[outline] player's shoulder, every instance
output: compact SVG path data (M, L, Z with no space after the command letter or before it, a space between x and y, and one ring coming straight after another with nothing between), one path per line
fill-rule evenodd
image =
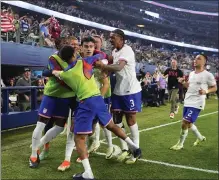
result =
M123 51L128 52L133 52L133 51L132 47L126 44L125 43L122 49Z

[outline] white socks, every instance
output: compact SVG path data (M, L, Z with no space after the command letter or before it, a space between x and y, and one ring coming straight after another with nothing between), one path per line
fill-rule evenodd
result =
M93 139L97 142L99 142L100 138L100 126L98 122L95 127L95 139Z
M41 136L42 138L42 133L46 125L46 124L41 122L37 122L36 128L34 130L32 136L32 152L31 157L37 157L37 152L40 142Z
M82 162L85 172L82 174L83 178L92 179L94 178L93 172L92 172L90 164L88 159L86 158L87 159L83 159Z
M193 124L192 124L191 128L190 128L198 139L201 140L203 140L203 136L201 134L198 130L196 126Z
M131 150L135 150L139 148L139 147L136 146L132 140L128 137L125 139L125 141L129 146Z
M38 147L40 147L49 142L53 139L64 130L64 127L62 127L55 125L54 127L48 130L44 136L40 139L40 143Z
M107 128L103 128L106 140L107 140L108 146L108 147L112 147L113 146L112 141L112 135L111 130L110 132Z
M120 142L121 144L122 150L128 150L128 147L126 142L120 138ZM119 123L121 124L115 124L119 127L122 128L122 129L125 133L125 130L123 124L124 123Z
M137 123L136 122L133 126L129 126L130 128L131 133L132 137L132 139L135 145L139 148L139 132Z
M75 145L74 136L72 132L71 131L68 135L66 145L65 156L65 160L70 162L71 160L71 156Z
M184 130L182 128L180 135L180 137L179 144L183 146L185 140L188 134L188 129Z

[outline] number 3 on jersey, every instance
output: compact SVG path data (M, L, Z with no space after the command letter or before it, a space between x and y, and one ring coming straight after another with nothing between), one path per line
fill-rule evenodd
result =
M134 100L132 98L130 101L131 108L135 107Z

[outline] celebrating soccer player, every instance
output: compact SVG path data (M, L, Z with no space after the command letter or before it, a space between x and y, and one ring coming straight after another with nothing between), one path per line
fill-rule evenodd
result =
M176 145L173 146L169 149L175 150L179 150L183 148L183 145L186 138L188 134L188 129L190 129L194 133L197 138L193 145L196 146L201 142L204 142L206 139L199 131L197 128L194 123L195 123L198 117L201 110L204 109L206 96L209 93L216 92L217 88L215 79L213 75L209 72L205 70L205 65L207 60L206 56L201 54L201 55L196 56L194 63L195 70L190 73L188 81L189 82L185 82L183 78L178 78L179 82L183 83L184 86L188 88L188 89L185 96L183 113L183 117L181 129L180 138Z
M116 78L116 83L114 91L112 97L112 108L114 115L114 121L119 127L123 127L122 119L124 113L126 118L127 123L130 128L131 133L134 142L137 147L139 147L139 133L138 126L136 120L136 112L141 112L141 87L139 82L136 77L135 64L135 55L131 47L125 44L125 35L123 31L118 28L110 33L110 41L114 48L112 53L113 59L113 64L109 65L99 64L99 68L106 71L115 72ZM118 161L123 161L129 155L128 148L125 142L121 140L122 146L122 153L118 157ZM137 159L132 156L125 163L129 164L135 163Z
M76 105L76 100L75 93L65 84L55 76L51 76L48 81L45 87L44 92L44 96L39 109L39 119L37 123L36 127L33 132L32 139L32 153L29 160L29 164L30 168L35 168L39 165L40 161L38 150L41 146L49 142L59 134L63 131L66 122L69 114L69 108L75 109ZM58 54L52 55L49 59L48 68L50 71L55 70L62 70L69 65L61 59ZM47 131L41 140L42 132L46 125L52 118L56 125ZM70 42L64 38L63 42ZM65 44L67 43L62 43Z

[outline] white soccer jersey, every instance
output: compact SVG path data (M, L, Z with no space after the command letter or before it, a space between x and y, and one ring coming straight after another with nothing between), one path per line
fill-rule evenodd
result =
M205 103L206 95L200 95L199 92L200 89L207 90L209 86L213 86L216 85L216 82L214 77L213 74L209 73L208 71L204 70L205 71L196 74L194 71L191 72L189 76L189 86L186 95L185 94L184 105L186 107L193 107L199 109L204 109L205 105Z
M141 91L141 89L140 82L137 80L136 75L135 65L136 65L135 59L135 55L131 47L125 44L122 49L121 48L118 52L115 48L112 53L113 59L113 64L118 64L120 60L121 61L126 61L126 64L122 70L115 73L116 75L116 83L114 91L114 94L119 95L128 95L137 93Z

